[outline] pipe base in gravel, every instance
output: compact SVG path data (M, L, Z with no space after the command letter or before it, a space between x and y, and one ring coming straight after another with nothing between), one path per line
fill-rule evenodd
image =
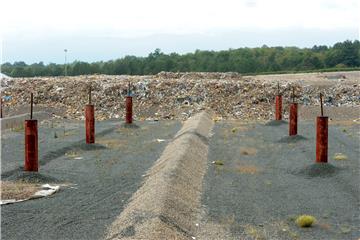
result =
M21 181L29 183L57 183L62 182L62 181L51 176L46 175L38 173L39 172L28 172L20 170L18 170L8 177L5 178L6 181Z
M122 123L120 126L123 128L135 129L140 128L139 126L133 123L129 124L130 123Z
M316 177L330 177L338 173L341 169L341 168L335 166L328 163L315 163L308 166L307 166L299 171L295 172L295 175L300 175L311 178Z
M267 126L278 126L282 125L287 124L287 122L283 120L272 120L268 122L264 125Z
M105 238L108 239L188 239L192 237L196 231L196 223L200 214L200 200L202 188L202 180L206 171L208 150L207 139L213 126L213 122L207 113L203 112L187 120L181 129L165 149L161 156L147 174L144 183L133 196L125 209L109 228Z
M286 136L281 138L278 142L283 143L292 143L300 141L308 140L307 138L301 135L296 135L292 136Z

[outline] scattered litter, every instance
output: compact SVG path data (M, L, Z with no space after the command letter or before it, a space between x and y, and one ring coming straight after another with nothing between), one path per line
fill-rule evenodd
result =
M0 205L4 205L9 204L20 202L26 201L28 199L20 200L13 199L10 199L6 200L0 200Z
M66 156L70 158L74 158L78 157L78 156L77 152L73 151L68 151L70 152L66 152L65 155Z
M348 159L346 155L342 153L335 153L334 158L334 160L340 160L338 161L347 160Z
M9 204L21 202L28 200L45 197L48 196L52 195L57 192L60 188L60 186L58 185L54 185L44 184L40 187L42 187L42 189L34 193L35 194L29 197L30 198L17 200L16 199L0 200L0 205L4 205Z
M12 98L12 96L3 96L3 99L6 101L10 101Z
M35 96L36 104L41 104L58 109L64 109L64 111L54 114L55 118L79 119L83 118L83 107L87 102L87 88L91 84L93 101L96 105L96 120L102 120L114 118L124 119L124 111L125 103L124 98L129 81L132 83L134 96L134 119L145 119L155 121L163 119L175 119L184 120L203 110L211 110L215 115L214 121L220 121L224 119L240 119L245 120L252 119L267 120L273 118L273 103L277 90L277 81L269 79L265 80L258 76L252 76L244 77L236 73L173 73L163 72L152 76L98 75L65 77L53 77L19 78L8 83L4 90L4 95L12 97L7 100L7 106L12 108L27 105L29 101L29 95L23 94L25 89L36 89ZM339 82L322 88L329 98L325 99L325 106L354 106L360 104L360 88ZM298 81L284 80L282 86L283 99L289 99L292 87L302 95L297 99L300 105L318 105L318 93L321 86L313 85L305 85Z
M47 184L45 184L41 186L43 189L35 193L31 198L44 197L49 196L53 194L59 190L60 186L56 185L58 186L54 186Z
M266 180L265 183L267 185L272 185L272 182L270 180Z

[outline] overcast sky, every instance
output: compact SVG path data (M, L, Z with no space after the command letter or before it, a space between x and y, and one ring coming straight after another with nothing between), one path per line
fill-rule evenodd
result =
M85 61L94 61L114 59L128 55L145 56L157 47L167 53L174 52L182 53L191 52L197 49L208 50L218 50L232 48L261 46L265 44L269 46L289 46L310 47L315 44L331 45L339 41L359 39L359 0L220 0L97 0L2 0L0 14L0 30L2 45L2 62L24 61L31 63L40 61L64 63L64 48L68 49L68 61L80 60Z

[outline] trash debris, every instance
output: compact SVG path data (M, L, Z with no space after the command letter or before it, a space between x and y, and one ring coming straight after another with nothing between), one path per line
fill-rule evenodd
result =
M284 99L290 99L291 90L294 86L298 103L302 105L318 105L318 93L320 89L327 97L324 101L324 106L360 106L360 89L357 81L347 76L344 81L329 80L323 75L309 75L312 81L327 81L331 84L309 84L305 74L301 75L242 76L237 73L176 73L162 72L156 75L146 76L135 76L119 75L115 76L103 75L97 75L66 77L13 78L7 82L3 89L3 95L12 97L6 100L6 106L10 109L22 108L29 102L27 91L34 91L34 99L36 106L44 106L51 109L56 109L53 114L54 118L83 119L84 107L87 102L88 85L92 86L92 101L95 106L97 120L104 120L114 118L124 119L125 111L125 98L129 81L133 88L134 119L144 119L154 121L165 119L175 119L184 120L203 110L209 110L214 113L214 121L219 121L223 119L266 120L273 118L273 104L277 89L277 81L281 83L280 89ZM286 109L286 101L284 101L284 109ZM292 78L288 82L287 77Z
M78 157L78 153L74 151L71 150L67 152L66 151L65 156L68 156L66 157L75 159Z
M5 200L0 200L0 205L4 205L9 204L20 202L26 201L27 199L18 200L14 199L9 199Z
M57 192L60 188L60 186L58 185L43 184L41 187L42 189L34 193L35 194L29 197L30 198L22 199L17 199L19 200L14 199L0 200L0 205L10 204L15 203L21 202L32 199L40 198L52 195Z
M42 188L43 189L39 191L34 194L31 198L35 198L49 196L53 194L59 190L60 186L54 186L47 184L45 184L41 186Z
M335 153L334 156L334 160L339 160L340 161L347 160L347 156L345 154L341 153Z

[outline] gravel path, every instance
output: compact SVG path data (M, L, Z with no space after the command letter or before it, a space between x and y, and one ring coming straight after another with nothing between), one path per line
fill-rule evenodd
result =
M299 127L299 134L305 137L287 138L288 128L287 124L268 126L255 123L242 123L238 121L219 122L214 129L214 134L210 141L209 160L208 158L209 169L204 181L204 192L202 198L204 213L198 236L202 239L237 239L242 238L249 239L357 239L360 235L359 227L360 223L359 199L360 195L359 182L359 125L341 126L330 125L329 134L329 160L331 165L318 169L318 165L313 165L315 157L315 141L314 122L303 122ZM301 229L295 225L294 220L297 215L310 214L318 220L313 228ZM337 161L332 158L336 153L342 153L347 156L347 160ZM219 165L213 164L214 160ZM317 178L316 174L322 175ZM220 231L224 233L219 236Z
M48 176L68 185L62 188L60 192L50 197L21 203L2 206L1 211L1 231L2 239L101 239L107 227L120 213L134 192L141 186L143 175L160 155L168 142L182 126L178 121L153 122L137 122L140 128L124 128L119 121L106 121L97 123L96 128L96 144L89 147L84 144L83 122L67 122L65 135L64 137L62 124L50 128L43 124L40 128L39 133L40 155L39 159L41 164L40 169L41 176ZM13 179L21 176L21 168L23 161L23 133L9 131L3 135L2 164L2 177L6 179ZM56 131L58 138L53 138ZM166 140L160 142L156 139Z

